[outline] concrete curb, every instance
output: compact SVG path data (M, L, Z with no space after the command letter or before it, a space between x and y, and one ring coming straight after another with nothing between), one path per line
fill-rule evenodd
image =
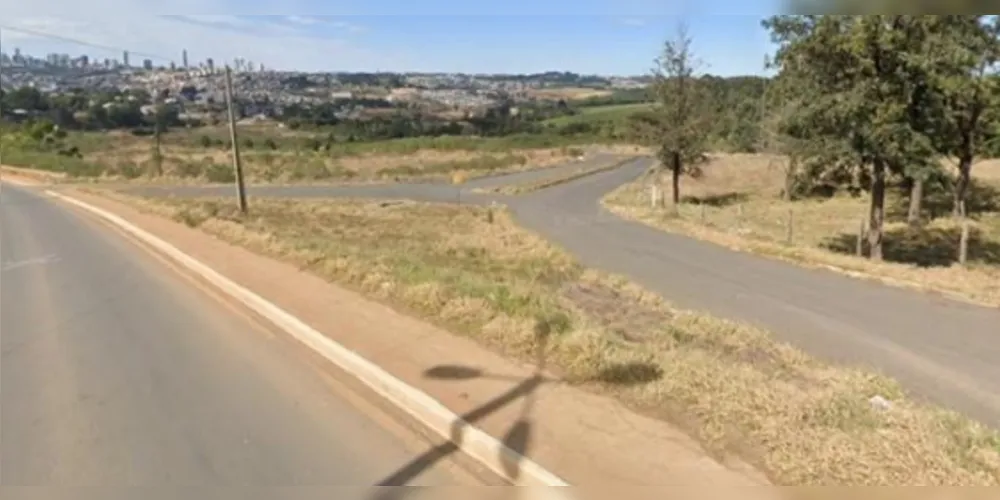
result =
M47 190L47 195L87 211L103 219L150 246L227 294L308 346L351 375L441 437L455 443L461 451L503 478L518 486L545 487L568 487L568 483L483 431L467 423L437 400L396 378L378 366L329 338L267 300L239 285L170 244L114 214L71 197ZM566 490L544 488L544 498L566 500L571 498Z

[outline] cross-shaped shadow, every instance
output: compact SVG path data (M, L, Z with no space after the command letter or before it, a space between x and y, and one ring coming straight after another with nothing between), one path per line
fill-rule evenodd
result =
M519 400L523 400L519 416L501 440L505 447L515 453L500 457L505 469L505 479L514 483L518 480L521 460L529 450L532 436L532 422L530 416L536 400L536 390L544 383L552 381L544 376L548 343L551 332L548 323L540 322L535 327L535 366L532 375L522 380L513 387L482 405L461 415L451 430L451 439L428 450L376 483L377 487L370 499L375 500L396 500L406 496L406 488L397 488L406 485L439 462L460 451L463 427L472 425L489 415ZM457 365L440 365L425 371L425 376L433 379L464 380L487 378L502 380L517 380L512 377L490 374L476 368Z

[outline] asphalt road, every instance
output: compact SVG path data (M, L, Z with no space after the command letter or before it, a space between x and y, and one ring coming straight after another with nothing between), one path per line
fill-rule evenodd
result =
M6 498L21 486L96 487L77 491L72 498L109 498L107 488L143 487L225 487L211 498L248 498L248 490L230 487L341 486L333 498L364 498L368 487L396 472L430 447L404 424L369 405L294 341L270 331L213 297L110 228L41 195L4 184L0 198L0 254L2 261L0 336L0 481ZM475 485L482 480L447 459L423 471L411 485Z
M899 380L912 394L949 407L1000 428L1000 309L974 306L917 292L850 278L832 272L813 270L724 248L621 219L598 206L602 195L638 177L651 163L644 158L615 169L519 197L497 198L511 208L519 222L572 252L587 265L622 274L682 306L763 326L785 340L819 357L878 370ZM306 191L313 197L407 198L423 201L453 202L455 197L438 186L396 185L389 187L341 188L259 188L255 193L268 196L299 196ZM189 196L214 194L202 187L160 191ZM469 202L483 201L462 196Z

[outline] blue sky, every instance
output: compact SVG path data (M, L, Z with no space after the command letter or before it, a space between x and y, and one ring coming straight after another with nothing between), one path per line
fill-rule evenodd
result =
M534 72L557 70L602 74L646 74L664 40L674 35L679 21L687 23L696 53L707 72L724 75L763 73L764 56L773 50L759 20L780 8L777 2L737 2L733 0L706 0L696 3L643 0L587 0L507 1L485 0L472 4L446 0L339 0L335 6L321 0L243 0L174 0L172 8L205 14L166 15L149 0L92 0L88 9L76 9L72 0L35 0L28 5L4 0L5 26L57 34L94 45L126 48L178 61L181 50L186 48L192 61L212 57L219 62L238 56L281 69L497 72ZM119 53L0 28L0 42L8 52L15 46L30 52L65 51L103 57Z

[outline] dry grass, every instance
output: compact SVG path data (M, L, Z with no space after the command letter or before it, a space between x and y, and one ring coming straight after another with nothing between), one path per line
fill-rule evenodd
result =
M463 170L482 175L511 172L549 166L567 161L571 157L565 148L516 150L505 153L486 153L471 151L450 151L424 150L408 154L385 154L371 153L357 156L333 157L322 152L256 151L242 151L242 158L247 181L255 183L277 183L350 181L355 182L444 178L454 171ZM167 180L187 179L196 181L227 182L231 168L231 155L226 151L175 146L164 149L163 169ZM108 166L108 177L124 180L147 181L142 174L151 170L150 148L139 146L97 151L86 156L84 160Z
M557 100L561 99L572 100L578 100L601 97L606 97L612 95L612 91L604 89L583 88L573 87L565 87L563 88L551 88L533 89L526 91L529 96L540 99Z
M617 214L666 230L682 233L731 248L784 259L806 265L831 267L856 276L877 279L888 283L934 291L991 305L1000 305L1000 213L979 213L971 225L970 264L966 267L951 264L958 255L958 239L961 229L953 220L946 218L933 220L922 230L911 230L900 220L903 201L898 195L890 196L890 205L897 207L895 217L887 226L886 262L878 263L854 256L856 243L867 208L867 199L846 196L790 202L780 200L784 164L780 158L757 155L719 155L705 167L703 178L682 180L683 201L677 217L651 207L647 178L622 187L605 198L604 204ZM1000 161L975 165L973 174L979 182L1000 184Z
M254 124L240 127L240 141L245 177L253 183L373 182L446 179L455 171L466 171L469 178L545 167L564 162L577 155L580 148L570 138L527 135L498 138L482 138L469 136L427 137L365 142L351 141L317 132L309 133ZM233 177L227 131L217 127L204 127L196 129L176 129L162 136L159 169L154 161L154 138L118 132L73 134L67 140L67 145L77 147L82 158L76 158L18 150L5 155L10 163L37 169L67 173L72 181L91 181L191 183L229 183ZM163 176L151 175L162 170Z
M549 331L548 357L568 381L620 398L642 412L680 424L718 454L735 453L760 467L778 484L914 485L919 484L1000 484L1000 436L956 415L910 403L893 382L862 372L823 364L751 327L672 308L659 297L621 279L584 269L564 252L514 224L506 212L474 207L392 202L278 200L257 199L250 219L240 219L228 201L130 198L114 195L144 209L167 216L260 253L291 261L319 275L447 327L509 355L529 359L540 328ZM875 409L868 400L878 394L894 402L890 409Z

